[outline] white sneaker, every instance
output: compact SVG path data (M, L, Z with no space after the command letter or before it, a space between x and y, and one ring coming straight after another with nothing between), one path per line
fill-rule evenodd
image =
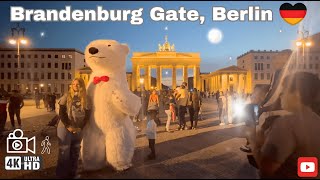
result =
M221 123L218 125L222 126L226 124L225 123Z

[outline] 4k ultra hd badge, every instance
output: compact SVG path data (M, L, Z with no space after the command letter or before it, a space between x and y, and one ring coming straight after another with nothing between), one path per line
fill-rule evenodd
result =
M292 25L294 25L302 21L305 16L307 12L307 9L305 5L301 3L298 3L293 6L289 3L285 3L281 5L279 10L280 12L281 17L288 23Z

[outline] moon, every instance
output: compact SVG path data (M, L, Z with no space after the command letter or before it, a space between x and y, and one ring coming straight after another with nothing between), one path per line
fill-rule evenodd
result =
M216 44L220 43L223 37L223 36L222 32L218 29L217 28L213 28L209 31L208 35L208 39L210 43Z

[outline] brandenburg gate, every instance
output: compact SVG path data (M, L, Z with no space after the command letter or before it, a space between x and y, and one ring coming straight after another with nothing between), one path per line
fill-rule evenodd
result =
M130 89L133 91L140 89L140 78L144 78L144 86L146 90L151 90L151 72L152 68L156 69L157 88L158 90L162 89L162 69L172 69L172 89L175 89L177 86L176 82L177 80L176 74L177 69L182 68L183 72L183 81L188 83L188 69L193 69L193 86L200 90L200 53L180 52L176 52L174 44L170 45L170 44L166 35L165 39L165 43L163 45L159 44L159 48L157 52L133 52L132 60L132 80ZM144 69L144 74L140 75L141 69Z

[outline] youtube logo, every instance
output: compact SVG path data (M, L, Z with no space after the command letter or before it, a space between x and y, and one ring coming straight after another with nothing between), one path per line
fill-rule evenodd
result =
M301 177L317 177L318 175L318 159L315 157L299 157L298 160L298 176Z

